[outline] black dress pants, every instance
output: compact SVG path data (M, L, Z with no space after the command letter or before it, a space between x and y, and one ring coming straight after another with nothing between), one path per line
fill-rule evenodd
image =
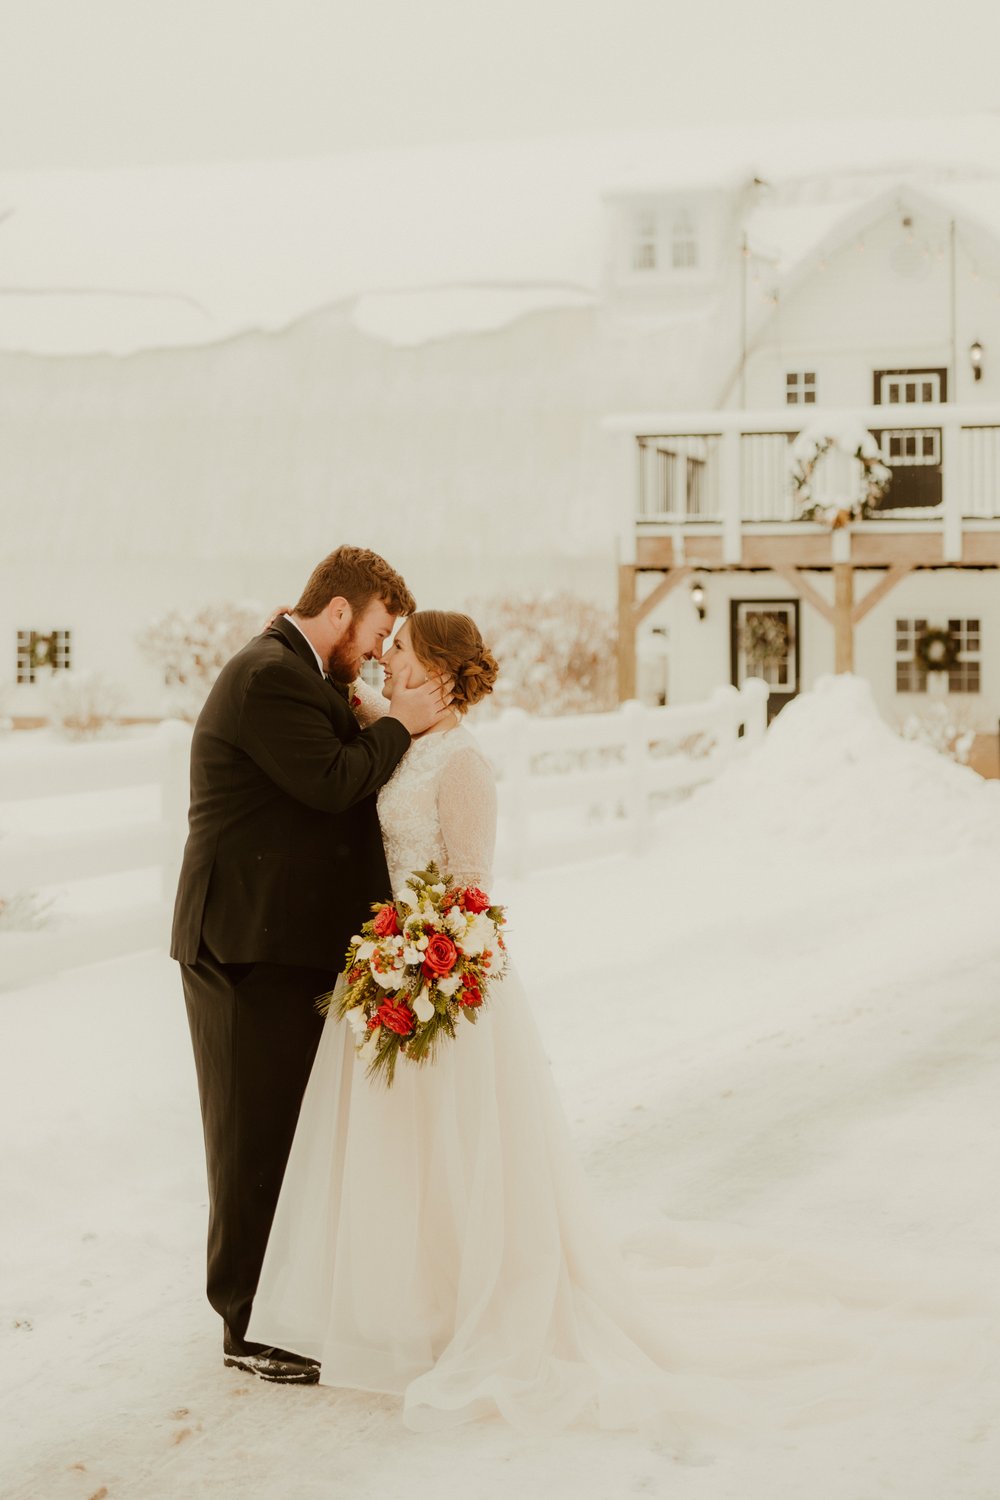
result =
M314 1006L316 997L334 988L335 971L270 964L222 964L203 947L194 965L181 965L185 998L195 1058L204 1130L209 1194L207 1298L236 1339L244 1339L268 1237L302 1099L324 1021Z

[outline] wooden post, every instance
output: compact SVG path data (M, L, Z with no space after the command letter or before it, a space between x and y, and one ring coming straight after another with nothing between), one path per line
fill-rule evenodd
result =
M834 594L835 673L853 673L854 665L853 640L853 566L851 562L835 562L833 566L834 578Z
M637 686L635 592L636 568L631 563L621 563L619 567L617 675L618 702L623 703L635 698Z

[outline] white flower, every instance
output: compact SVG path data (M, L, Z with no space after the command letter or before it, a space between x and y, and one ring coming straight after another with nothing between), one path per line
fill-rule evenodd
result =
M445 917L443 925L453 936L460 938L464 936L468 923L466 915L459 908L453 908Z
M437 980L437 987L440 993L448 997L453 996L459 988L462 982L460 974L453 974Z
M408 944L403 950L403 959L407 965L421 965L423 958L422 951L413 945Z
M435 1014L435 1007L429 996L426 986L414 999L412 1003L413 1010L419 1022L424 1023L428 1022Z
M377 946L375 942L368 940L361 942L357 952L357 962L363 962L371 958L375 952Z
M422 952L427 949L430 940L425 936L423 936L417 940L415 945L417 949Z
M379 1033L379 1029L374 1029L368 1035L368 1039L358 1048L357 1055L359 1061L367 1064L374 1060L374 1056L377 1050L378 1045Z
M428 888L437 894L443 895L447 888L444 883L436 883Z
M403 966L393 967L384 973L380 973L373 964L369 965L373 977L378 984L386 989L397 989L403 979L405 970Z
M412 892L409 887L405 887L402 891L396 893L393 898L396 903L404 906L412 910L414 905L412 898Z
M364 1033L367 1028L367 1021L362 1007L356 1006L347 1011L345 1019L356 1037Z
M484 912L474 917L463 940L463 947L466 953L473 957L482 953L485 949L494 946L496 942L496 928L494 923Z

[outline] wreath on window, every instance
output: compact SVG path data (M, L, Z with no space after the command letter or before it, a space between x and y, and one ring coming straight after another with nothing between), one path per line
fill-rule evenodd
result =
M44 635L33 633L30 644L30 668L32 672L54 666L56 658L56 645L54 633Z
M883 463L880 447L867 429L853 428L833 432L811 427L800 433L791 447L793 497L798 508L799 519L824 522L833 530L848 525L852 520L865 519L877 510L891 483L893 471ZM819 460L834 447L851 455L861 466L857 490L841 502L830 504L818 503L813 496L814 473Z
M748 614L740 632L740 643L748 664L755 666L777 665L787 658L791 645L791 633L786 622L776 614L765 612Z
M954 634L946 629L935 628L926 630L920 635L915 644L915 657L925 672L950 671L958 663L959 643Z

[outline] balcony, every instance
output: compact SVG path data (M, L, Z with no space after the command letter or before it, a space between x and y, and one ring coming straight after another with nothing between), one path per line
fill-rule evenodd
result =
M850 525L849 553L857 565L885 566L905 555L914 563L979 565L1000 561L1000 407L924 404L869 407L847 411L810 406L759 412L677 413L612 417L606 424L622 441L622 561L640 567L671 567L696 557L702 566L766 566L770 554L804 567L830 565L831 533L827 524L799 519L794 486L792 444L801 431L869 430L893 478L873 515ZM816 463L812 500L837 508L860 494L860 461L834 447Z

